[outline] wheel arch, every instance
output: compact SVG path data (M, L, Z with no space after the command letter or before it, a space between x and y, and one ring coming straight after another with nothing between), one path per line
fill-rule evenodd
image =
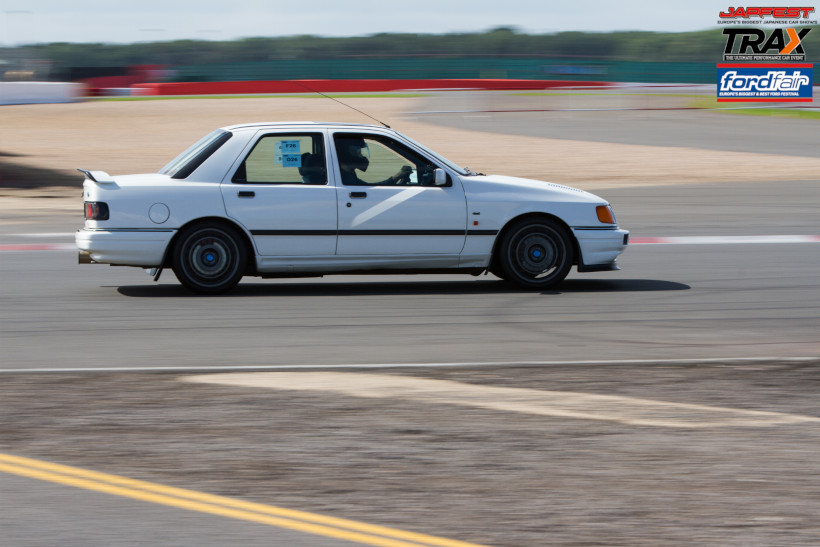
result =
M209 222L213 222L225 225L235 230L240 235L248 253L248 263L246 266L245 275L255 275L256 271L255 248L249 234L245 228L233 220L225 217L215 216L205 216L192 219L179 227L167 245L164 255L161 268L171 267L171 254L176 244L180 234L189 227L198 223Z
M548 213L538 212L531 212L518 215L508 220L498 233L493 244L490 261L490 271L498 271L498 247L505 236L512 226L522 220L529 219L533 220L544 219L554 221L564 228L570 237L574 250L573 265L578 264L580 253L580 247L574 233L568 224L564 220L557 216Z

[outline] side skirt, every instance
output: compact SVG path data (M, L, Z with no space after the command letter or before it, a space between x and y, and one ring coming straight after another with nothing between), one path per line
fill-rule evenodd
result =
M259 274L256 276L264 279L287 278L321 278L327 275L406 275L457 274L479 276L488 270L485 268L462 268L428 269L416 268L414 269L381 269L351 270L332 272L328 272L321 274L301 273L297 272L291 273L284 272L276 273L267 273Z

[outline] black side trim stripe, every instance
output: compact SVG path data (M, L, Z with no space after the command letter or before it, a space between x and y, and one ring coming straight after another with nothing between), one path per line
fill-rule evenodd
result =
M337 236L337 230L251 230L250 233L255 236Z
M420 230L342 230L338 231L332 230L250 230L252 236L333 236L337 235L346 236L460 236L465 234L465 230ZM493 236L497 234L498 230L467 230L466 235L472 236Z
M165 232L174 232L176 229L144 228L83 228L77 231L102 232L144 232L148 233Z
M426 236L430 235L443 236L461 236L465 235L465 230L431 230L419 229L417 230L340 230L338 235L345 236Z

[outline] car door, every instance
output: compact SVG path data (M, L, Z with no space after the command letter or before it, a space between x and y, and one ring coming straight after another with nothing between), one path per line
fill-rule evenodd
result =
M328 183L325 133L316 131L258 132L249 152L236 169L230 181L222 184L221 189L228 215L243 224L250 232L259 256L321 256L334 255L336 249L337 219L336 188Z
M466 200L460 181L449 176L446 186L434 186L435 163L392 137L367 133L335 132L333 136L337 169L339 235L336 255L458 255L464 246L466 230Z

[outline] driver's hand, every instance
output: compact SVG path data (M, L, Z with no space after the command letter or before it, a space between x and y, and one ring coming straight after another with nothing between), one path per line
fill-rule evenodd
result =
M413 171L412 167L408 165L404 165L395 176L392 178L397 182L404 180L408 180Z

